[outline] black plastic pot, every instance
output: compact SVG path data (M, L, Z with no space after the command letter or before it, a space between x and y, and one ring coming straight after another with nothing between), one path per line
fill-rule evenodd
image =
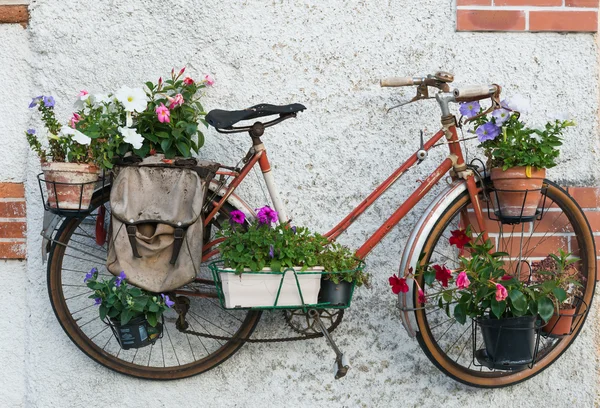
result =
M334 306L344 306L348 305L351 299L353 284L349 282L343 281L338 284L336 284L332 281L328 279L321 279L321 288L318 297L318 303L328 303Z
M142 315L131 320L126 325L121 325L120 321L111 319L110 322L111 327L121 347L125 350L133 348L140 348L154 343L162 334L162 325L160 322L153 328Z
M485 346L485 354L478 350L477 360L486 359L483 363L487 366L493 366L493 368L502 368L511 369L524 367L533 364L536 352L536 338L537 334L536 320L536 316L525 316L521 317L500 319L482 318L476 320L477 324L481 329Z

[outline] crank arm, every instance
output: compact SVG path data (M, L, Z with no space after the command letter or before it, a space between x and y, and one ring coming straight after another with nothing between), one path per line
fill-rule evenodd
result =
M321 321L319 313L314 308L308 311L309 316L316 321L318 325L320 330L327 340L330 346L336 354L336 358L334 364L334 374L336 380L345 376L350 368L349 361L345 356L339 349L327 329L324 323Z

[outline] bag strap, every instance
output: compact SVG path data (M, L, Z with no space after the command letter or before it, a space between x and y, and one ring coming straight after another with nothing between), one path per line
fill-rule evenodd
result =
M180 227L176 228L175 227L174 234L173 251L172 256L170 260L170 265L174 265L177 259L182 246L184 234L184 229Z
M135 225L127 225L126 229L130 244L132 249L133 255L136 258L142 258L139 254L136 243L136 235L137 229Z

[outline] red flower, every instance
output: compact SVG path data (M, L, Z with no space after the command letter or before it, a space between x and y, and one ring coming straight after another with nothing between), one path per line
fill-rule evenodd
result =
M505 281L510 280L514 277L510 275L503 275L501 278L501 280Z
M419 288L418 293L418 302L422 304L426 303L427 301L424 294L423 290Z
M393 294L397 294L401 292L405 293L409 291L409 288L406 282L406 278L398 278L395 273L394 275L389 278L389 282L392 287Z
M457 230L451 231L452 236L450 237L449 242L451 245L455 245L458 249L463 249L465 245L471 242L471 238L467 235L465 230L458 229L460 230Z
M452 277L451 272L445 265L443 266L437 265L433 265L433 267L436 273L435 274L435 279L439 281L441 283L443 287L448 287L448 280Z
M194 80L192 78L188 77L186 77L183 81L184 84L190 86L188 85L192 85L194 84Z

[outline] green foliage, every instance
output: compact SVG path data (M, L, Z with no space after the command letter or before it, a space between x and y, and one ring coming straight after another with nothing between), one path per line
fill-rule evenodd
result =
M266 267L270 267L274 271L279 272L287 268L300 267L304 270L317 266L322 266L328 273L323 276L337 283L341 281L354 282L359 286L368 282L368 276L358 267L360 262L348 248L336 243L330 243L328 239L317 233L311 233L306 227L293 227L286 223L273 225L269 222L263 223L258 222L251 224L237 224L232 221L223 228L218 234L226 239L218 246L226 267L234 269L240 275L246 268L255 271L259 271Z
M99 313L100 319L105 320L107 317L119 321L121 325L127 324L130 320L139 316L144 316L145 318L152 327L156 326L164 311L168 309L171 302L167 295L152 293L136 287L128 285L125 280L118 277L113 277L108 280L97 281L98 271L94 268L91 272L86 275L86 283L88 287L94 291L88 298L95 299L99 307Z
M578 268L580 259L567 252L559 248L559 254L550 254L543 260L532 263L532 280L541 284L545 291L557 309L569 308L575 306L575 298L583 295L582 291L583 283L586 279Z
M436 303L448 316L452 315L459 323L464 324L468 318L480 318L488 315L497 319L530 315L539 315L544 321L548 321L555 311L553 299L560 295L559 279L550 278L542 283L534 282L524 282L505 270L504 257L508 257L507 253L493 251L494 246L491 240L484 241L482 235L475 238L471 237L470 228L465 232L471 238L461 251L464 255L459 257L460 265L452 274L447 287L442 286L436 279L436 273L431 263L419 266L414 276L422 275L426 285L433 288L430 292L434 294L426 301ZM451 306L455 306L452 313Z

